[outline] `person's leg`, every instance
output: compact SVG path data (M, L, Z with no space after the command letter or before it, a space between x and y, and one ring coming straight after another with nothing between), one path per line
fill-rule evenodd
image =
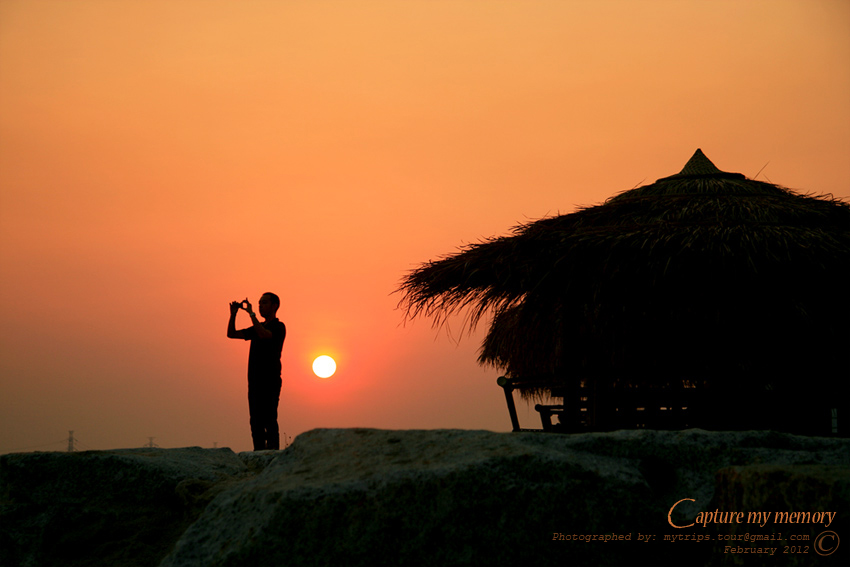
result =
M265 418L266 442L268 450L279 450L280 446L278 419L278 411L281 383L279 379L276 384L273 384L268 393L266 409L267 412Z
M249 412L250 418L249 420L253 445L253 450L257 451L266 449L266 442L264 410L261 396L258 396L256 392L249 390Z

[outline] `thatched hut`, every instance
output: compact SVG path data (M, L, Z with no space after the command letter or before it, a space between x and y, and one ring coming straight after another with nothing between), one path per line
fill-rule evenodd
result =
M466 311L472 327L483 317L492 317L479 361L504 370L508 385L529 398L546 394L565 400L560 407L544 408L544 424L554 410L566 431L642 427L701 427L713 429L773 428L807 434L835 434L838 416L840 434L847 435L850 384L850 204L828 196L811 196L717 169L699 149L680 173L616 195L600 205L515 227L513 234L470 245L453 255L427 263L407 275L400 288L407 317L434 316L438 323L457 311Z

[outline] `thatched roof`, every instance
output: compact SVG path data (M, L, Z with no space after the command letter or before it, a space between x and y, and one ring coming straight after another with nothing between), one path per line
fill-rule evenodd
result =
M472 327L484 316L492 318L479 361L499 367L512 377L546 376L553 388L570 380L589 376L661 385L671 379L686 377L755 381L768 387L806 369L807 376L840 373L846 384L850 365L847 355L850 326L850 204L828 196L806 196L775 185L720 171L698 150L680 173L614 196L600 205L514 227L512 234L467 246L454 255L426 263L403 278L401 306L409 317L432 316L438 324L456 312L466 311Z

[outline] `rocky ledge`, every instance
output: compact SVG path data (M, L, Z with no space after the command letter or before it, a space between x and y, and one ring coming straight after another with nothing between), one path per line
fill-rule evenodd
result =
M143 449L62 453L11 454L0 457L0 565L280 566L300 565L850 565L850 440L803 437L772 432L638 431L569 435L450 430L401 431L345 429L307 431L284 451L235 454L228 449Z

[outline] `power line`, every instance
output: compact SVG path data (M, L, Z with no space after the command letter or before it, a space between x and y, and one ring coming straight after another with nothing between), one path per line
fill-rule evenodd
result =
M67 438L47 443L8 449L0 449L0 454L6 454L26 451L48 447L54 447L53 451L61 451L58 446L64 446L64 452L78 452L82 446L82 448L88 448L88 446L75 437L73 430L69 430Z

